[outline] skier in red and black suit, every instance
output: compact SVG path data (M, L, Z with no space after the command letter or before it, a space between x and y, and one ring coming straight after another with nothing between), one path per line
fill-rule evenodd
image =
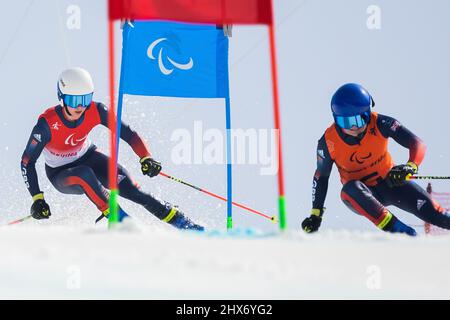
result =
M94 127L100 124L108 127L108 111L105 105L92 100L94 89L92 78L86 70L79 68L73 68L64 71L60 76L58 82L58 97L60 101L60 105L47 109L40 117L31 134L21 160L22 175L34 201L31 210L32 216L37 219L48 219L51 215L49 207L39 186L35 167L35 163L42 151L45 157L47 177L58 191L68 194L85 194L96 206L101 213L99 220L109 214L109 206L108 157L97 150L95 145L91 143L88 134ZM180 229L188 229L203 230L203 227L194 223L189 219L176 207L140 190L128 173L122 166L118 164L118 188L121 196L141 205L158 218ZM150 151L141 137L126 124L121 123L120 137L129 144L140 160L142 173L151 177L158 175L161 170L161 164L152 158ZM122 219L128 215L119 207L119 218Z
M313 180L313 196L311 216L303 220L302 227L308 233L317 231L321 224L329 178L333 163L337 166L343 186L341 193L342 200L351 210L367 218L381 230L396 233L405 233L412 236L416 235L415 230L403 223L388 210L387 206L393 205L415 215L422 220L445 229L450 229L450 213L445 211L427 192L414 182L407 179L416 174L425 154L426 146L419 138L393 118L372 112L371 108L374 104L372 97L363 87L357 84L347 84L339 88L332 98L331 106L335 122L326 131L319 141L317 149L317 168ZM406 164L394 166L394 162L387 148L389 137L409 150L409 159Z

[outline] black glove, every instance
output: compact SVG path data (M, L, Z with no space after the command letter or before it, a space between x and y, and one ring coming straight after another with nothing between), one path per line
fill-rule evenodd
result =
M321 209L312 209L311 215L302 221L302 229L307 233L312 233L318 231L322 221L322 216L325 208Z
M50 209L49 206L45 201L43 197L43 194L39 194L33 197L35 200L31 207L30 211L33 218L40 220L41 219L48 219L51 215Z
M158 175L162 169L161 163L149 157L145 157L140 160L141 166L141 170L144 175L149 175L147 176L153 177Z
M402 186L409 178L410 177L418 172L418 168L416 164L412 162L408 162L407 164L399 165L393 167L388 174L387 181L388 186L391 187L395 187Z

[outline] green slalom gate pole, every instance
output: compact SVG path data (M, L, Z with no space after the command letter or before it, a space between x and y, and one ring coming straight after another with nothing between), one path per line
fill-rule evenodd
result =
M227 230L229 230L233 228L233 223L232 216L227 216Z
M285 196L283 195L282 194L279 198L279 213L280 211L279 222L280 228L281 230L285 230L287 226L286 219L286 205Z
M114 227L115 225L119 223L118 205L117 202L118 194L118 190L115 189L111 191L109 203L110 209L108 223L108 228L110 229Z

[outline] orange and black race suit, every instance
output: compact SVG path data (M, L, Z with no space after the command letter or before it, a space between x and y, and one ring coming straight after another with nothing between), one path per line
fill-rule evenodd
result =
M357 144L348 144L342 137L339 130L334 124L327 129L324 135L328 153L338 168L342 183L344 184L349 181L354 180L360 180L369 186L373 186L381 179L385 178L390 170L393 166L393 161L388 149L388 136L384 136L378 128L377 122L378 116L376 113L372 113L366 132L359 140Z
M390 214L385 206L394 205L417 216L423 220L450 230L450 215L432 200L428 193L415 183L410 181L401 186L392 188L387 185L386 178L390 170L394 165L393 159L388 151L388 139L391 138L404 147L409 149L409 160L419 166L423 160L426 148L425 143L394 118L379 114L373 112L366 130L358 137L347 135L338 127L334 124L329 127L318 142L317 153L317 168L313 180L312 207L318 209L323 209L328 187L328 182L333 163L337 166L343 186L341 196L345 204L353 211L366 217L382 229Z

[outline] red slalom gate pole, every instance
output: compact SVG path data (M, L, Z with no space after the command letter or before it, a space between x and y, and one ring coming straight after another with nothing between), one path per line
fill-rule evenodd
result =
M108 21L108 26L109 70L109 82L110 104L108 115L108 125L111 132L110 135L111 158L109 162L109 169L108 174L111 192L109 201L110 211L108 227L110 228L119 222L117 199L118 195L117 176L117 121L115 111L115 97L114 93L115 83L115 60L114 51L115 47L114 38L114 21L109 18Z
M216 194L199 187L193 185L180 179L174 177L162 172L161 171L159 175L160 175L167 178L185 185L190 187L196 190L226 202L228 202L229 201L225 198ZM248 211L256 214L269 220L270 220L276 224L277 220L275 216L270 216L251 208L233 201L232 204L238 207Z
M279 93L276 48L274 18L274 9L273 0L271 2L271 8L272 16L270 24L268 25L269 31L270 61L271 69L271 73L274 117L275 127L278 133L277 145L278 159L278 182L279 200L278 198L279 206L279 217L280 221L279 226L282 231L286 230L287 226L286 215L286 206L284 176L283 155L282 146L281 123L281 117Z

